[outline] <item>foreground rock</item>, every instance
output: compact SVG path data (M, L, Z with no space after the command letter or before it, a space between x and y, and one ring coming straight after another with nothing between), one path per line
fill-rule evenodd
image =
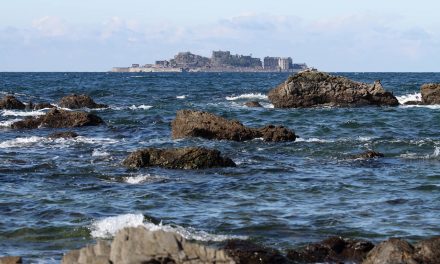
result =
M232 167L236 166L234 162L231 159L222 157L219 151L198 147L190 147L188 148L162 149L148 148L138 150L132 153L123 161L123 165L132 168L156 166L173 169L202 169L216 167Z
M69 95L62 98L61 99L58 104L60 107L72 109L87 108L93 109L98 108L107 108L108 106L109 105L95 103L93 99L89 96L83 94L81 95L71 94L73 95Z
M326 73L315 71L304 71L292 76L284 83L273 89L269 92L268 97L272 104L277 108L288 108L309 107L325 105L336 106L362 106L366 105L385 106L395 106L399 105L398 100L389 92L385 91L379 80L373 84L369 84L352 81L344 77L330 75Z
M331 237L319 243L311 244L300 250L292 250L288 251L287 256L290 260L296 263L342 263L346 262L351 263L361 263L363 259L367 256L367 254L374 246L371 242L360 240L345 239L340 237Z
M0 264L21 264L22 262L22 258L18 256L7 256L5 257L0 257Z
M282 126L275 126L271 125L261 128L250 128L245 126L236 120L228 120L222 117L206 112L190 110L181 110L177 112L176 117L172 122L172 136L174 139L191 137L200 137L208 139L243 141L258 138L262 138L266 141L294 141L296 137L294 132Z
M90 113L80 112L74 112L56 109L52 109L43 116L29 118L13 123L11 127L15 129L32 129L40 127L59 128L77 127L88 126L94 126L104 124L104 121L99 117L95 115Z
M281 264L290 263L290 261L278 251L274 249L265 247L258 245L246 240L230 240L226 242L223 248L227 254L233 258L237 263L260 264Z
M246 102L245 105L245 106L250 107L264 107L257 101L248 101L250 102Z
M422 103L425 104L431 105L432 104L440 104L440 83L435 84L431 83L432 84L426 84L422 85L421 89Z
M53 139L61 138L66 139L75 138L79 136L78 134L72 131L67 131L65 132L56 132L49 135L48 138Z
M194 243L189 242L178 234L174 233L165 232L161 230L157 231L150 231L141 226L136 228L125 228L117 233L111 245L101 241L96 245L87 247L67 253L62 260L62 264L66 264L107 263L137 264L150 263L159 263L194 264L201 263L232 264L236 262L222 250L218 250Z
M8 95L1 100L0 101L0 109L8 109L13 110L11 109L18 110L23 110L26 108L25 104L24 104L14 97L15 96Z

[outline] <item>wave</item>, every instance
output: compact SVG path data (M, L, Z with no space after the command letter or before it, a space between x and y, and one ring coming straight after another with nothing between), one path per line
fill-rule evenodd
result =
M30 136L32 137L18 138L11 140L7 140L0 143L0 148L10 148L23 147L27 146L32 145L39 142L48 141L49 139L42 137L34 136Z
M177 99L184 99L188 96L184 95L179 95L181 96L176 96Z
M422 100L421 93L414 93L412 94L407 94L399 96L396 96L396 97L400 104L403 104L410 101L420 101Z
M358 136L360 137L351 138L347 138L331 139L327 139L313 138L315 137L309 138L300 138L302 137L296 138L295 142L317 143L326 143L345 142L352 141L367 142L375 139L374 137L362 136Z
M161 223L155 224L151 222L145 221L143 214L123 214L94 221L90 227L91 235L95 238L111 238L120 230L126 227L135 227L142 226L151 231L162 230L168 232L174 232L189 240L208 241L221 242L230 239L245 239L249 238L245 236L223 235L211 234L207 232L194 229L190 227L186 228L178 225L165 225Z
M168 179L167 177L151 175L149 174L142 174L144 175L139 175L133 176L123 177L123 181L127 183L132 184L149 183L160 182Z
M12 124L16 122L23 120L21 119L11 119L13 120L0 121L0 127L11 127Z
M62 147L67 144L83 143L88 144L96 144L100 145L109 144L115 144L119 142L113 139L107 138L91 138L79 136L75 138L71 139L66 139L62 138L52 139L44 137L32 136L30 137L22 137L4 141L0 143L0 148L14 148L25 147L37 144L58 143L60 147Z
M45 112L40 110L36 111L19 111L9 110L5 110L3 111L2 112L2 116L20 116L24 117L29 116L40 116L45 114Z
M110 153L107 152L99 149L94 149L92 153L92 157L106 157L110 156Z
M137 105L139 106L134 105L128 106L111 106L110 108L114 110L128 110L126 109L135 110L147 110L152 108L154 106L147 105L141 104L143 105Z
M267 95L259 93L245 93L247 94L243 94L236 96L228 96L227 95L226 100L231 101L242 99L255 99L266 100L268 99Z
M405 153L400 155L401 158L412 159L439 159L440 157L440 147L436 146L432 154L424 155L419 155L416 153Z

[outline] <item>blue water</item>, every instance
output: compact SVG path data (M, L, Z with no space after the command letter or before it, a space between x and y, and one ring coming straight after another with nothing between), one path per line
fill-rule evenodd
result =
M245 237L282 250L335 235L379 241L391 236L398 236L413 240L440 234L440 106L420 107L390 107L273 109L264 94L287 78L288 74L244 73L123 74L109 73L0 73L0 97L12 91L21 101L56 103L63 95L85 93L93 97L96 102L108 104L110 108L91 111L102 117L108 125L73 129L81 136L76 139L46 139L53 129L13 130L6 127L13 121L44 112L0 111L0 255L20 255L32 262L58 262L64 252L84 246L98 238L109 238L119 227L144 221L145 226L177 230L188 237L211 242L233 237ZM214 141L199 139L172 140L170 124L177 110L186 108L208 111L255 127L278 123L294 130L299 137L296 142L269 143L258 139L245 142ZM216 148L239 164L236 168L230 168L187 171L152 168L129 170L121 166L121 161L133 150L144 147L178 147L195 145ZM440 73L339 73L354 80L370 82L381 78L383 86L401 99L407 96L415 98L421 84L440 81ZM366 160L353 159L353 155L369 149L380 151L386 155L384 159ZM248 108L242 105L249 100L261 101L265 108Z

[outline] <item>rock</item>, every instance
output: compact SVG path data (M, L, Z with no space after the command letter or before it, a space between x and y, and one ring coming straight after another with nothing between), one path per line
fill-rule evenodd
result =
M67 253L63 256L61 263L64 264L87 264L91 263L98 264L111 264L110 259L110 251L111 247L107 242L103 241L98 241L96 245L90 245L86 247L79 250L74 250Z
M421 89L421 93L422 99L423 104L427 104L429 105L436 104L440 104L440 83L435 83L437 84L432 83L430 84L426 84L422 85Z
M370 159L383 157L386 156L382 153L370 150L367 151L356 155L355 154L353 158L358 159Z
M22 258L18 256L6 256L4 257L0 257L0 264L21 264L22 262Z
M436 264L440 263L440 237L435 237L430 239L424 240L420 242L415 245L415 254L414 258L420 263L427 264Z
M79 137L78 136L78 134L72 131L67 131L65 132L56 132L49 135L48 138L53 139L62 138L66 139Z
M287 257L292 261L296 263L313 263L317 262L322 263L340 263L361 263L368 253L374 246L371 242L360 240L355 240L338 237L331 237L322 241L322 242L308 245L304 248L300 250L289 250L287 253Z
M353 81L343 77L330 75L326 73L315 71L304 71L292 76L285 82L270 91L268 95L270 102L277 108L287 108L310 107L323 105L340 106L362 106L366 105L387 106L395 106L399 105L398 100L389 92L385 91L379 80L372 84L367 84Z
M10 109L23 110L26 108L25 104L24 104L14 97L15 96L8 95L1 100L0 101L0 109Z
M73 109L86 108L94 109L95 108L107 108L108 106L109 105L95 103L92 98L84 94L80 95L79 95L74 94L63 97L58 104L60 107Z
M14 122L11 127L15 129L32 129L40 127L59 128L73 127L92 126L103 124L105 123L101 118L95 115L90 113L80 112L74 112L53 108L43 116L27 118L21 121Z
M250 102L246 102L245 105L245 106L250 107L264 107L257 101L248 101Z
M289 263L289 260L278 251L274 249L265 247L258 245L246 240L228 240L223 247L226 253L234 259L237 263L246 264L263 264L265 263L270 264L274 264Z
M176 117L172 122L172 136L174 139L190 137L200 137L208 139L226 140L243 141L261 137L267 141L294 141L296 138L294 132L283 127L268 126L261 128L250 128L245 126L236 120L229 120L211 113L191 110L181 110L177 112Z
M43 103L45 102L41 103L33 104L33 105L32 109L34 110L38 110L50 108L55 108L55 106L50 104L51 103Z
M404 105L423 105L423 102L421 101L407 101L402 104Z
M202 169L216 167L232 167L236 165L230 158L222 158L219 151L198 147L189 147L187 148L163 149L147 148L138 150L132 153L123 161L123 165L132 168L156 166L174 169Z
M419 263L414 259L414 247L410 244L404 240L397 238L392 238L388 240L383 242L382 242L374 247L368 254L366 259L364 260L363 264L397 264L395 263L404 264L415 264Z

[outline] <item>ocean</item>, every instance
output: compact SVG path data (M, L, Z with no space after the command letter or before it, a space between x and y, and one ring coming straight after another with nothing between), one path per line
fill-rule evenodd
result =
M19 255L31 263L58 263L65 252L82 247L99 239L110 239L121 227L143 225L149 228L175 231L187 238L214 244L232 238L247 239L283 250L322 240L332 235L365 239L376 242L397 236L413 241L440 234L440 105L420 106L338 108L324 107L301 109L274 109L267 98L267 92L288 78L287 73L27 73L0 73L0 97L12 92L21 101L57 103L61 97L74 93L90 95L96 102L110 105L107 109L87 110L100 116L106 122L106 126L74 128L80 136L74 139L48 139L47 135L59 130L40 128L32 130L15 130L8 128L12 122L43 114L48 110L32 111L0 110L0 255ZM197 138L172 140L170 123L179 109L193 109L207 111L231 119L236 119L248 126L259 127L269 124L282 125L294 130L299 137L295 142L265 142L261 139L239 142L209 140ZM127 169L120 164L131 151L146 147L202 146L217 149L235 161L238 167L201 170L172 170L159 168ZM420 99L419 89L423 83L440 82L440 73L334 73L357 81L370 82L380 79L385 89L393 92L400 102ZM386 154L384 158L368 160L356 159L354 155L370 149ZM248 108L243 103L253 100L260 101L264 108Z

